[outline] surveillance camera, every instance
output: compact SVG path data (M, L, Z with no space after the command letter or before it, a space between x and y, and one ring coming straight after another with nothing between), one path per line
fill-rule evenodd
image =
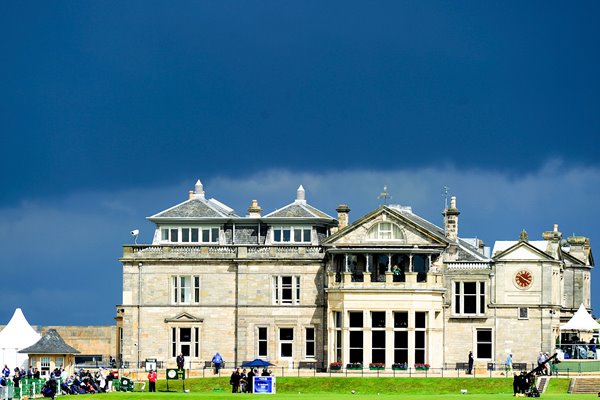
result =
M137 346L139 344L135 343L134 342L134 346Z
M139 235L140 232L139 229L134 229L136 230L133 230L129 233L133 236L135 236Z

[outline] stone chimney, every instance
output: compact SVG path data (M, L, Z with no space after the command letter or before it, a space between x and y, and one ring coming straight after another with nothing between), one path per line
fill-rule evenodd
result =
M589 238L582 236L576 236L574 235L567 238L567 242L569 245L569 254L574 257L581 261L587 265L589 265L590 243Z
M554 224L553 227L553 231L545 231L542 236L544 240L555 242L561 241L562 237L562 233L558 231L558 224Z
M460 213L456 206L456 197L452 196L450 200L450 207L444 210L444 224L445 234L448 239L455 242L458 240L458 217Z
M248 217L253 218L260 218L262 209L258 204L258 200L252 200L251 204L248 208L248 213L249 213Z
M336 210L338 214L338 229L340 230L348 226L349 222L349 216L350 208L345 204L340 204L336 209Z

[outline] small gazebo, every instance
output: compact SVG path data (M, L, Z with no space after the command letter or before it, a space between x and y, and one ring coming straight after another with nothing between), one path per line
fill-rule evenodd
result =
M19 353L25 353L29 355L30 365L39 369L43 374L48 373L56 368L64 368L69 374L73 373L73 369L75 364L75 355L81 352L66 344L62 338L55 329L49 329L47 333L38 341L32 345L19 351Z

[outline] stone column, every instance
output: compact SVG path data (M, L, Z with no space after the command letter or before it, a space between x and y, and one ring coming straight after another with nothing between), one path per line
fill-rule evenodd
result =
M386 362L386 368L390 368L394 362L394 342L395 338L394 331L394 318L393 311L387 309L386 314L386 332L385 336L386 344L385 356Z
M368 364L372 361L372 332L371 325L370 310L363 310L363 329L362 327L363 335L363 368L368 368Z

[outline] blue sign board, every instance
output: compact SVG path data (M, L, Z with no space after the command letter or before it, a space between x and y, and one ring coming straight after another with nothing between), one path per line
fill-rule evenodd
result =
M256 394L276 394L276 378L272 376L254 376L253 392Z

